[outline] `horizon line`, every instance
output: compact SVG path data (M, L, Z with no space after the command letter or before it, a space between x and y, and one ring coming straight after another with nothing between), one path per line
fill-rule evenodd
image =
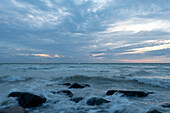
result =
M128 62L114 63L1 63L0 61L0 64L170 64L170 62L168 63L162 63L164 62L160 63L149 63L145 62L147 63L142 62L140 63L141 62L136 63L132 62Z

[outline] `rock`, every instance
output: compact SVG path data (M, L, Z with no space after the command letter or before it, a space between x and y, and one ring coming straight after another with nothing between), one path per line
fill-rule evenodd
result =
M165 103L161 105L162 107L166 108L170 108L170 103Z
M7 107L9 108L5 108L1 110L0 109L0 113L27 113L24 108L20 107Z
M64 94L70 97L74 96L73 95L73 93L71 91L67 90L63 90L56 92L59 94Z
M108 72L110 71L104 70L99 71L102 72Z
M61 85L69 86L72 84L69 83L65 83Z
M44 103L46 102L46 98L45 97L41 97L27 92L13 92L9 94L8 97L17 97L17 98L19 105L25 108L35 107L40 106Z
M151 110L146 113L163 113L158 111L158 110Z
M86 84L85 85L81 85L77 83L72 84L69 88L79 88L90 87L90 85Z
M9 94L8 97L20 97L22 93L26 93L24 92L13 92Z
M53 94L56 94L58 92L54 91L49 91Z
M110 90L108 91L107 91L106 95L112 95L117 92L119 93L123 93L123 96L128 96L129 97L133 96L140 97L144 97L148 96L148 95L153 93L154 92L150 92L136 91L130 91L116 90Z
M93 97L87 100L87 105L92 105L90 106L98 105L102 105L103 103L107 103L111 102L102 98Z
M92 87L88 84L85 84L85 87Z
M71 100L72 101L76 103L77 103L85 98L81 97L76 97L69 100Z

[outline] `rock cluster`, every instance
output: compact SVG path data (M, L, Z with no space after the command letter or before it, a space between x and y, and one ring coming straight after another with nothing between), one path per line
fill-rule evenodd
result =
M44 103L46 102L46 98L41 96L36 95L28 92L12 92L7 96L10 97L14 97L18 98L16 99L21 107L13 107L7 108L0 110L0 113L27 113L24 108L30 108L40 106ZM107 96L112 95L116 93L120 93L124 96L131 97L145 97L149 95L149 94L153 94L153 92L134 91L117 90L108 90L106 93ZM50 91L51 93L56 94L65 95L69 97L70 97L70 101L72 101L76 103L78 103L84 99L83 97L72 97L75 95L69 90L61 90L59 91ZM92 106L99 106L110 102L110 101L100 97L91 97L93 98L89 98L86 102L87 105ZM83 84L73 83L74 84L68 83L63 83L62 85L68 86L69 89L75 88L76 89L84 88L87 87L91 87L91 86L87 84ZM165 108L170 108L170 104L169 103L165 103L165 104L160 105ZM146 113L162 113L157 110L151 110Z

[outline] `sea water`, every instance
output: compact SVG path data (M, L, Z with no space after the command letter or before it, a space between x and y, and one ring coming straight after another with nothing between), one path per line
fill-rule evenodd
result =
M98 64L0 64L0 109L3 108L13 106L18 106L18 104L14 98L7 97L9 93L14 91L29 92L34 94L41 95L47 98L47 102L42 105L42 106L34 108L27 108L26 110L30 113L145 113L151 109L155 109L164 113L170 113L170 108L164 108L159 105L166 103L170 103L170 64L132 64L128 63L116 64L104 64L100 63ZM155 92L144 98L132 97L128 97L122 96L118 93L111 96L106 96L106 92L109 90L129 90L136 91ZM87 100L92 97L99 97L110 101L110 103L103 104L99 106L90 106L86 104ZM75 95L72 97L83 97L84 99L77 103L72 102L68 96L59 94L54 94L50 92L56 92L61 90L69 90ZM61 85L64 83L71 83L88 84L92 87L88 87L81 89L68 89L68 86Z

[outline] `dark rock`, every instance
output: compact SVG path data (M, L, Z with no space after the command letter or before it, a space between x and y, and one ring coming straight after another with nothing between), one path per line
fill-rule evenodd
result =
M77 83L75 83L68 88L84 88L86 86L83 86Z
M69 88L79 88L90 87L90 85L86 84L85 85L81 85L77 83L72 84Z
M56 92L59 94L66 94L67 96L72 97L73 95L73 93L71 91L67 90L63 90Z
M97 105L102 105L103 103L107 103L111 102L102 98L93 97L87 100L87 104L92 106Z
M102 72L108 72L110 71L104 70L99 71Z
M161 105L162 107L166 108L170 108L170 103L165 103Z
M76 103L77 103L85 98L81 97L76 97L69 100L71 100L72 101Z
M154 92L150 92L136 91L130 91L116 90L110 90L108 91L107 91L106 95L112 95L117 92L118 93L123 93L123 97L124 96L132 97L130 96L134 97L132 96L140 97L144 97L148 96L148 95L153 93Z
M72 84L69 83L65 83L61 85L69 86Z
M1 110L0 109L0 113L27 113L24 108L20 107L7 107L9 108L5 108Z
M85 87L92 87L88 84L85 84Z
M8 97L20 97L22 93L22 92L13 92L9 94ZM23 93L24 93L25 92L23 92Z
M56 94L58 92L54 91L49 91L53 94Z
M41 105L46 102L46 98L31 94L22 94L19 99L19 103L22 107L27 108L32 107L36 107Z
M27 92L13 92L9 94L8 97L17 97L17 98L19 105L25 108L35 107L40 106L44 103L46 102L46 98L45 97L41 97Z
M146 113L163 113L158 111L158 110L151 110Z

